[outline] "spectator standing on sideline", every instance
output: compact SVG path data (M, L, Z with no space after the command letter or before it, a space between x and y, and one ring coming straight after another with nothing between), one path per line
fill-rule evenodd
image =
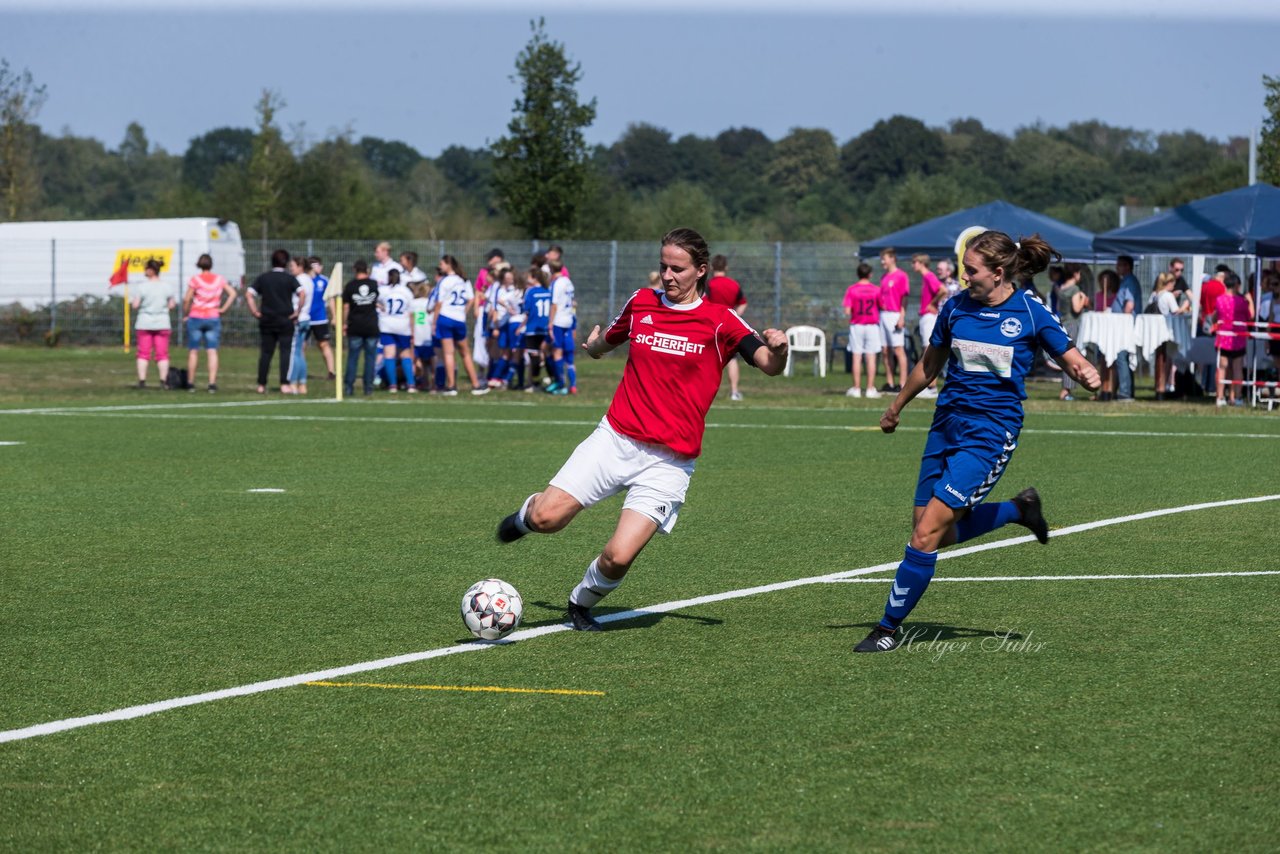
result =
M1232 271L1225 275L1224 285L1227 291L1218 298L1215 307L1216 347L1219 352L1217 376L1217 406L1224 406L1228 397L1231 406L1242 406L1241 385L1243 378L1243 365L1253 313L1249 302L1241 293L1241 278ZM1229 376L1228 394L1224 397L1224 385Z
M1132 316L1140 312L1143 304L1141 287L1133 271L1134 262L1132 257L1125 255L1117 256L1116 272L1120 280L1115 300L1111 304L1110 309L1111 313L1121 313ZM1134 401L1133 374L1129 351L1120 351L1115 364L1116 376L1116 401L1121 403Z
M305 344L310 332L311 303L314 298L315 286L309 274L310 258L296 257L290 260L289 272L297 280L300 290L295 301L296 318L292 343L288 375L290 389L289 393L306 394L308 373L305 352Z
M1209 335L1213 333L1213 323L1210 318L1216 313L1217 299L1226 293L1225 280L1232 271L1228 266L1221 264L1216 266L1214 274L1202 284L1200 298L1200 322L1202 335Z
M707 285L709 301L729 307L741 318L748 304L740 284L727 275L727 257L718 253L711 260L711 276ZM730 358L727 370L730 386L730 401L739 401L743 399L739 386L740 380L739 358L735 355ZM871 384L874 385L874 375Z
M177 304L168 286L159 280L161 263L153 259L147 262L145 268L145 281L139 286L130 301L136 314L135 327L138 345L136 363L139 389L145 388L148 363L154 357L158 367L161 388L168 389L169 343L171 332L170 310Z
M907 376L904 327L905 323L905 302L909 292L909 279L905 271L898 269L896 251L891 248L884 248L879 255L885 271L880 282L880 320L883 342L883 355L885 362L886 382L881 391L899 392ZM894 380L893 369L896 363L897 381Z
M348 348L346 371L343 378L345 395L351 396L354 392L355 373L360 354L364 353L363 376L363 392L365 396L372 395L375 364L379 341L379 329L377 308L378 292L376 284L369 275L369 264L363 259L358 259L353 266L355 278L344 286L343 297L343 328Z
M272 255L272 269L258 276L246 292L246 298L251 314L259 320L260 346L257 377L257 393L265 394L274 350L279 350L279 376L281 393L289 393L288 378L288 364L293 333L293 325L298 316L295 307L295 300L300 301L305 298L298 280L285 269L291 258L285 249L276 249Z
M1059 265L1053 265L1048 268L1047 275L1049 282L1049 303L1051 310L1055 313L1059 313L1058 306L1059 292L1065 277L1064 268Z
M208 374L208 392L217 392L218 355L221 327L221 314L225 313L237 299L237 292L223 277L212 272L213 262L210 254L201 254L196 266L201 272L190 278L183 301L183 314L186 318L186 328L188 352L187 369L187 388L194 393L199 350L205 348Z
M473 287L463 276L462 267L453 255L443 255L439 261L438 271L443 277L438 284L438 298L435 310L434 338L440 342L445 376L445 387L442 395L456 396L455 350L460 354L474 395L483 395L490 391L489 386L479 384L468 340L466 320L476 299Z
M928 345L941 306L945 300L940 300L938 295L945 290L942 282L929 270L930 258L927 254L920 253L913 256L912 265L916 273L921 276L922 282L918 329L921 340L921 354ZM936 377L918 396L924 398L936 398Z
M847 288L842 304L849 315L849 346L852 357L853 386L846 392L846 396L858 398L864 396L861 383L862 364L865 360L867 374L867 386L865 392L866 398L879 398L882 394L875 388L876 368L876 354L882 349L882 339L879 318L879 287L870 281L872 267L864 262L857 267L858 280Z
M548 326L551 337L551 371L553 382L546 390L553 394L577 394L576 379L574 328L576 324L576 301L574 285L557 260L547 260L552 275L550 312Z
M1115 301L1120 279L1114 270L1107 269L1100 272L1097 279L1097 291L1095 295L1094 311L1107 312ZM1101 379L1101 385L1097 395L1098 400L1104 402L1112 401L1114 397L1116 374L1116 366L1107 366L1104 355L1099 349L1097 369Z
M563 250L561 246L553 244L546 250L544 263L549 266L553 261L560 265L562 273L566 276L570 275L568 269L564 264L563 257Z
M936 264L937 276L948 293L948 298L956 296L961 290L960 283L955 276L955 267L953 262L947 258L943 258Z
M1158 275L1154 285L1149 304L1154 306L1163 317L1168 318L1189 310L1189 304L1185 307L1180 304L1175 292L1176 278L1171 270ZM1154 381L1157 401L1164 400L1170 393L1174 392L1176 367L1173 362L1172 353L1176 346L1175 341L1166 341L1157 349L1154 367Z
M1076 263L1063 264L1063 278L1058 287L1057 295L1059 309L1057 313L1061 320L1063 328L1070 339L1074 342L1078 336L1081 316L1088 307L1088 298L1081 287L1083 272L1083 265ZM1063 370L1061 382L1060 400L1071 401L1075 399L1072 393L1077 384L1068 371Z
M388 275L391 269L398 270L403 277L404 270L402 266L391 257L391 243L387 241L381 241L375 246L374 253L375 261L370 270L370 276L376 283L378 287L385 287L388 282Z
M325 362L328 379L335 379L334 355L330 340L330 328L329 309L325 295L330 281L323 273L322 259L314 256L308 259L308 268L313 284L313 292L310 305L310 327L311 337L316 343Z
M478 297L477 303L481 304L485 301L481 298L487 293L490 283L498 279L497 269L500 265L505 263L505 256L500 248L492 248L486 257L485 265L479 269L475 278L474 287Z
M1173 290L1175 294L1188 291L1190 288L1184 277L1185 263L1182 258L1174 257L1169 264L1168 271L1174 278Z

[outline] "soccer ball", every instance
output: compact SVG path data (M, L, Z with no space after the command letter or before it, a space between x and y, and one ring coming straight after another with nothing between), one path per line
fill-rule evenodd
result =
M468 630L476 637L487 640L496 640L504 637L516 629L520 622L523 606L520 594L507 582L491 577L476 583L462 596L461 615Z

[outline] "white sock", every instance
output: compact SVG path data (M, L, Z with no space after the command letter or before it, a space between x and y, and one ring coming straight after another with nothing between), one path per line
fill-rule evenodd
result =
M614 580L608 578L598 569L598 557L588 567L581 582L575 587L569 597L571 602L577 605L588 608L594 607L598 602L615 589L622 583L622 579Z
M538 494L537 492L527 498L518 512L515 517L515 524L518 530L523 534L527 534L534 531L526 524L525 519L529 506Z

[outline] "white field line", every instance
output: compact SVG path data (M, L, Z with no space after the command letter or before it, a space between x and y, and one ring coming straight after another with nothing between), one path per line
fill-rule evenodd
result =
M90 416L106 418L143 418L153 420L216 420L390 424L400 423L511 426L568 426L595 427L599 419L584 420L411 416L360 416L236 414L157 411L167 407L122 406L117 407L10 410L0 410L0 414L71 416ZM1022 430L1021 434L1101 437L1247 439L1280 440L1280 433L1220 433L1181 431L1142 431L1039 428L1030 427ZM881 432L877 425L822 425L707 422L708 429L786 430L836 432ZM271 401L259 401L240 404L189 404L191 409L214 406L267 405ZM897 432L928 433L929 426L899 426ZM285 403L296 406L301 402L290 401Z
M949 582L1011 582L1120 580L1137 579L1176 579L1263 576L1271 576L1280 575L1280 569L1269 571L1225 571L1219 572L1086 575L1038 576L946 577L940 576L933 577L930 583ZM833 583L885 583L891 579L881 578L843 578L833 580Z
M400 655L123 708L107 712L60 720L0 732L0 743L27 739L101 723L128 720L178 708L297 686L312 681L327 681L342 677L461 653L481 651L492 647L571 630L565 623L515 631L505 640L494 642L470 642ZM895 561L852 570L796 579L669 602L600 616L600 623L614 623L724 601L817 584L822 584L895 569L899 563ZM1140 520L1208 509L1280 500L1280 495L1269 495L1161 509L1086 523L1055 530L1053 536L1058 537ZM948 559L1034 541L1032 534L939 553L939 559Z

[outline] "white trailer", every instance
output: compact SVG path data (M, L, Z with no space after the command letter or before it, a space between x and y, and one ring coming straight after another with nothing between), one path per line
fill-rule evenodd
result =
M197 272L196 263L201 254L211 254L215 271L237 286L242 284L245 273L244 251L238 226L234 222L209 218L177 218L169 219L0 223L0 306L16 302L31 308L86 296L104 297L121 293L119 288L109 288L110 279L127 259L129 283L142 281L147 260L156 259L162 264L161 279L180 295L182 285Z

